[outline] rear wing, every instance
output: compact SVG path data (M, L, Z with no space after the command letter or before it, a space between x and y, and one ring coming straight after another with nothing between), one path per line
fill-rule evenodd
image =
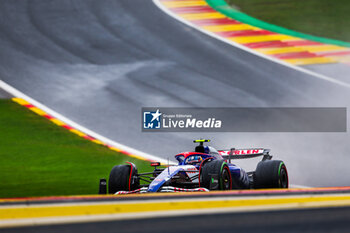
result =
M226 160L229 160L230 163L231 159L241 159L252 158L256 157L263 156L263 159L261 160L269 160L273 157L269 154L270 150L271 149L256 148L242 149L238 149L232 148L229 150L220 150L218 151L221 156Z

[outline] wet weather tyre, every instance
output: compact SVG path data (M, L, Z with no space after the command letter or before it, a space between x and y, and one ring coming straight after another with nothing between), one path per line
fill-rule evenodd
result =
M137 170L136 168L131 166L132 165L118 165L113 167L110 173L108 183L108 191L111 195L119 191L129 191L137 189L139 185L139 181L135 180L135 176L137 175ZM131 167L132 169L131 174L130 171Z
M201 165L200 174L200 187L203 187L212 190L227 190L232 189L232 180L229 168L225 161L218 160L215 160L207 162L202 166Z
M257 166L254 176L254 188L288 188L289 184L287 169L283 161L275 160L269 160L265 161L261 161Z

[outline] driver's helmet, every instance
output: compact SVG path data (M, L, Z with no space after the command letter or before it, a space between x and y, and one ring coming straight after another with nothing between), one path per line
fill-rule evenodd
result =
M189 157L190 158L186 161L189 163L199 163L203 160L201 156L197 155Z
M204 153L209 154L210 153L210 149L209 146L204 146Z

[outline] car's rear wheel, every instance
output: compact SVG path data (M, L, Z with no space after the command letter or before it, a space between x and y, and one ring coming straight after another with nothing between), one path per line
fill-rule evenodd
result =
M257 166L257 168L254 175L254 188L288 188L289 184L287 169L283 161L275 160L268 160L266 161L261 161Z
M137 170L134 166L130 164L131 165L118 165L113 167L110 173L108 183L108 191L111 195L119 191L131 191L137 189L139 186L139 180L135 178L137 175Z
M209 161L204 163L201 167L200 172L200 187L204 187L211 190L227 190L232 189L232 180L229 168L225 161L219 160L212 160L214 161Z

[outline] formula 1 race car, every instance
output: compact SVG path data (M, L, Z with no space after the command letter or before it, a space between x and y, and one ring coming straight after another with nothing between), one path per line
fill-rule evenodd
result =
M283 161L277 160L271 160L272 156L269 153L269 149L256 148L248 149L243 149L217 150L210 146L204 146L203 143L211 141L202 139L193 141L199 143L194 152L186 152L175 155L178 165L168 166L165 168L160 168L161 164L158 162L150 162L154 168L154 172L138 173L136 166L130 162L126 165L118 165L113 167L110 173L108 184L108 192L112 194L146 193L149 192L187 192L217 190L246 189L275 188L288 188L289 183L287 170ZM252 158L252 157L262 156L262 160L258 164L255 171L247 172L230 161L236 159Z

